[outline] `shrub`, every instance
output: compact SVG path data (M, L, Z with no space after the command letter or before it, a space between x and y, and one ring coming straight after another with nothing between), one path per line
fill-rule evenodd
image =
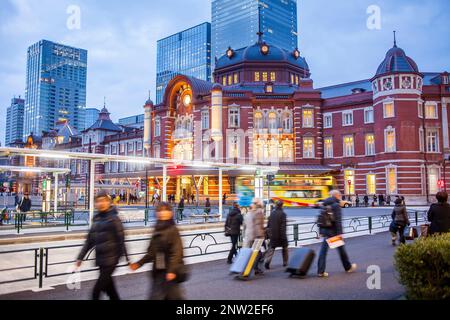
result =
M405 286L407 298L411 300L433 300L450 299L450 234L443 235L420 239L413 243L408 245L403 245L399 247L395 255L395 267L399 274L401 284Z

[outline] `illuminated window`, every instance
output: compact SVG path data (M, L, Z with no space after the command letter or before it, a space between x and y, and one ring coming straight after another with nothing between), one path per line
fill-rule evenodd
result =
M269 85L266 85L265 89L266 93L273 93L273 86L268 84Z
M435 167L431 167L429 168L428 169L428 177L429 193L432 194L436 194L438 191L439 193L438 183L440 174L439 169L440 168Z
M398 194L397 185L397 171L396 167L388 167L386 168L387 180L386 178L387 184L387 193L390 195L394 195Z
M425 115L426 119L437 119L438 117L437 104L435 103L426 103L425 106Z
M275 130L273 129L278 129L278 127L277 114L274 112L270 112L268 118L268 123L269 129Z
M367 156L371 156L375 155L375 139L374 134L367 134L365 138L365 144L366 154Z
M367 175L366 190L367 194L370 195L375 195L376 193L376 175L372 174L368 174L370 175Z
M349 126L353 125L353 112L351 111L345 111L342 113L343 121L343 126Z
M353 170L345 170L344 173L345 191L345 193L346 195L350 195L355 194L355 171Z
M333 150L333 138L329 137L328 137L324 139L324 157L328 159L333 158L334 151Z
M255 72L254 75L254 80L255 82L259 82L260 80L260 73L259 72Z
M364 123L367 124L374 123L374 111L373 107L369 107L364 109Z
M271 72L270 75L270 81L275 82L276 80L276 72Z
M239 136L235 135L234 135L227 137L228 141L228 156L231 160L232 159L240 158L240 141Z
M344 136L344 157L353 157L354 155L354 138L351 134L350 136Z
M426 139L427 147L427 152L430 153L435 153L439 152L439 148L438 131L436 130L427 130L427 135Z
M394 102L386 102L388 103L384 103L384 108L383 106L384 112L384 118L391 118L395 117L395 111Z
M224 76L222 78L222 85L225 86L227 85L227 78L228 77Z
M262 80L263 82L267 82L268 80L268 73L267 72L263 72L262 75Z
M310 128L314 127L314 119L313 121L314 114L314 110L312 109L303 109L303 127L306 128Z
M299 85L299 77L297 74L295 77L295 84L298 85Z
M262 129L264 125L263 120L263 116L261 112L256 112L254 116L254 127L257 129Z
M324 118L323 120L324 124L324 128L332 128L332 114L330 113L326 114L324 114Z
M238 73L234 73L234 84L237 84L239 81L239 77Z
M393 127L388 127L385 131L385 152L396 152L396 136L395 129L391 128Z
M308 138L303 138L303 157L306 159L310 158L308 159L314 158L314 138L310 137L306 137Z
M290 74L291 84L295 84L295 78L294 74L290 73L292 74Z
M294 151L293 153L294 148L294 144L292 140L283 140L281 144L281 153L280 160L283 162L293 162L294 160Z
M228 78L228 85L232 85L233 83L233 75L229 75Z

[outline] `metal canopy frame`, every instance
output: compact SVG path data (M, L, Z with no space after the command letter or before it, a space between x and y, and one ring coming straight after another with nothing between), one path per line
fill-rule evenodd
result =
M218 169L219 183L219 212L221 219L223 215L223 205L222 201L223 187L222 178L223 180L223 171L231 170L254 171L255 175L262 176L266 174L272 174L278 172L280 168L276 166L255 165L245 164L226 163L207 161L194 161L156 158L142 157L135 157L116 155L107 155L101 154L72 152L36 149L14 148L0 147L0 157L23 156L30 156L49 159L60 160L83 160L90 161L89 198L89 202L90 224L94 215L95 167L96 163L119 162L152 165L162 165L163 177L162 201L167 201L167 175L168 167L173 166L179 166L195 168L214 169Z

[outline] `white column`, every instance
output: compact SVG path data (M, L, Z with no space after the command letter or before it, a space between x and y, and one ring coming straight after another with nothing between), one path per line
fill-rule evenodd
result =
M219 169L219 193L218 197L219 201L219 211L220 219L222 219L223 215L223 204L222 200L223 192L223 170L221 169Z
M95 161L91 160L90 161L90 166L89 195L89 212L90 226L92 226L93 219L94 215L94 209L95 183Z
M58 208L58 173L54 173L55 186L54 191L54 212L57 212Z
M444 151L450 148L449 135L449 130L448 115L447 102L444 98L442 101L442 127L443 141Z
M163 185L162 196L162 200L163 202L167 202L167 165L164 165L163 168Z

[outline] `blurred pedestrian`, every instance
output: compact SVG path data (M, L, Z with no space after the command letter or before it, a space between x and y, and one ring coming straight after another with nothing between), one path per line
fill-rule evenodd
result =
M404 234L405 228L410 225L410 223L407 211L401 199L397 199L392 213L392 220L393 220L391 225L390 230L392 237L392 245L395 246L397 239L397 232L399 235L399 240L401 244L405 244L406 242Z
M372 207L375 207L377 204L378 200L378 196L376 194L375 196L374 194L373 199Z
M20 217L23 222L26 220L26 214L31 211L32 205L31 198L30 200L29 193L25 193L21 200L21 201L18 207L19 207L19 211L21 215Z
M369 199L368 195L365 195L364 197L364 201L365 207L368 207L369 205Z
M224 193L222 199L222 204L225 205L226 205L227 195L228 194Z
M229 253L227 261L228 264L232 264L234 256L237 254L237 250L239 238L241 230L241 227L243 223L243 217L241 211L237 202L235 202L227 217L225 224L225 235L231 238L231 242L232 246Z
M432 204L428 212L428 221L431 222L429 231L430 235L437 234L446 233L450 232L450 206L448 202L448 192L438 192L436 196L438 203Z
M386 199L386 203L389 207L391 205L392 199L390 195L387 195Z
M80 267L85 256L93 248L95 248L96 264L100 270L100 275L94 287L92 295L92 300L99 300L102 291L107 294L111 300L119 300L120 298L115 286L112 276L119 262L120 258L124 255L128 262L128 257L125 242L124 228L110 197L106 192L102 191L95 197L95 206L97 213L93 219L93 224L88 234L87 239L77 259L76 266Z
M355 201L356 207L359 207L360 204L360 200L359 195L356 195L356 197Z
M191 203L194 204L195 204L195 196L193 193L191 196Z
M207 215L209 215L211 212L211 207L210 198L206 198L204 213Z
M262 201L256 198L251 205L246 222L246 233L245 238L251 248L255 241L260 239L265 240L265 235L264 220L265 222L264 207ZM260 266L263 257L261 251L260 251L258 255L256 264L255 269L255 274L263 274L263 271ZM247 228L248 224L252 225Z
M341 198L341 193L337 190L332 190L330 193L330 198L326 199L323 204L324 207L329 207L331 211L330 213L333 217L333 222L331 226L326 228L320 228L319 233L324 238L319 256L318 267L318 277L328 277L329 275L326 271L326 260L329 247L327 240L334 237L343 235L342 218L342 212L340 204ZM350 273L355 271L358 265L352 264L350 262L344 246L340 246L338 249L341 261L346 272Z
M184 217L183 212L184 212L185 204L184 196L181 196L181 198L178 204L177 210L178 220L181 221L182 221Z
M136 263L131 264L130 268L134 271L140 268L145 264L149 263L153 263L152 278L152 287L150 297L151 300L182 300L184 299L180 283L187 279L187 270L184 263L183 245L180 235L173 218L173 210L170 204L162 202L156 209L157 220L154 232L146 254L143 258Z
M272 211L267 225L268 237L270 240L269 248L266 254L265 261L265 268L270 270L270 265L276 248L281 247L282 249L283 262L283 266L287 266L288 260L288 251L287 228L287 218L286 214L283 209L283 201L278 201L275 206L275 209Z

